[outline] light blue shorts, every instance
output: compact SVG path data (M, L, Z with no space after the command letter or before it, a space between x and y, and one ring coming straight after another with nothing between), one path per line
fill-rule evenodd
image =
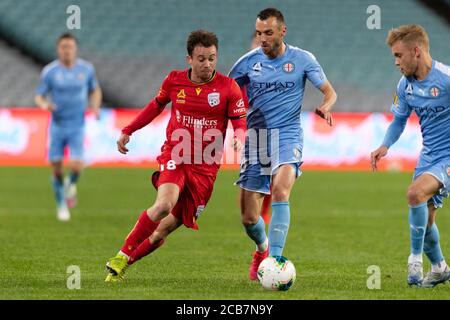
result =
M249 143L247 139L241 160L241 167L239 179L234 184L246 190L266 194L270 194L270 187L273 175L275 175L281 165L289 164L294 168L295 178L299 177L302 173L300 167L302 163L302 149L299 140L294 138L290 139L284 139L274 148L271 144L267 147L256 144Z
M441 208L443 205L443 200L449 196L450 190L450 159L446 159L430 166L418 168L414 171L413 181L421 175L425 173L429 174L433 176L442 183L442 187L437 194L432 197L428 202L433 204L435 208Z
M75 160L82 161L83 159L84 150L83 146L84 142L84 134L85 130L84 125L76 128L66 128L52 124L51 123L50 130L50 140L49 145L48 158L50 162L62 161L64 158L64 152L66 145L69 149L69 156L70 160Z

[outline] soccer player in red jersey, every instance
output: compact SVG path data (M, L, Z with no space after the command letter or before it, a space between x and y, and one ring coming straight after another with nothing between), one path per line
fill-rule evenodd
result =
M187 61L190 67L187 71L173 71L166 77L158 94L123 131L117 143L119 152L126 154L128 150L126 146L132 133L148 124L161 113L168 103L172 103L171 115L166 132L166 140L157 159L160 169L152 175L152 182L157 190L156 200L152 206L142 212L136 224L127 237L121 249L116 256L108 260L106 265L109 273L105 281L112 282L123 279L125 270L133 263L152 252L162 245L165 238L182 224L189 228L198 229L196 221L204 209L211 195L222 155L228 120L232 122L234 133L233 145L236 152L241 148L245 134L245 118L246 110L240 88L234 80L215 71L218 51L218 40L215 34L204 30L191 32L187 40Z

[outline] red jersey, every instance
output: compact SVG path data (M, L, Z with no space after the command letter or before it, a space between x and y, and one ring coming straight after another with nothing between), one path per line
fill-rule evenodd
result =
M191 81L189 77L190 70L183 71L172 71L164 80L160 90L155 98L146 109L151 107L154 112L141 122L137 121L139 117L132 123L123 129L123 133L129 134L149 123L170 102L172 103L171 116L166 131L166 140L162 148L162 153L158 160L162 166L169 161L176 165L183 163L196 165L206 174L216 174L223 151L223 146L228 125L228 120L244 118L246 114L246 108L240 88L233 79L216 72L208 83L198 84ZM245 122L243 122L242 130L245 130Z

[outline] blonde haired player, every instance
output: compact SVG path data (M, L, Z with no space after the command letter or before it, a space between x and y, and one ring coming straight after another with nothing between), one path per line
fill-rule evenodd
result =
M403 75L398 84L396 95L391 109L394 115L394 119L387 131L381 146L371 153L372 167L376 171L378 160L387 155L389 147L397 141L404 129L408 117L414 111L419 118L423 139L423 147L414 172L413 181L408 188L407 195L409 210L411 253L408 259L408 269L407 284L425 287L432 287L450 279L450 271L443 256L439 242L439 233L435 222L436 210L443 206L443 198L448 196L450 188L450 67L432 59L429 50L429 40L426 32L422 26L414 25L403 25L389 31L387 42L395 59L395 64ZM431 272L423 279L423 267L422 254L423 250L432 264Z

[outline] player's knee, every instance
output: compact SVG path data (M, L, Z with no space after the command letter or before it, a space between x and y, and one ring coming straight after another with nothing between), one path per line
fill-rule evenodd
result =
M151 235L149 239L152 244L158 243L159 242L165 239L167 235L167 232L164 230L155 230L152 235Z
M243 212L242 217L241 215L242 221L242 223L245 225L252 225L257 223L259 219L259 215L257 214L258 213L254 214L250 212Z
M416 186L411 186L408 188L407 195L408 203L411 205L417 205L427 200L425 196L426 196L424 191L420 187Z
M71 167L71 172L75 174L81 174L82 169L80 165L80 167L74 166Z
M53 163L52 164L52 170L54 175L57 176L62 176L63 174L63 168L61 163L57 162Z
M172 210L175 204L170 201L159 201L155 203L155 210L154 210L157 215L162 218L163 217L167 216Z
M62 179L63 177L63 171L61 170L54 170L53 172L53 176L59 179Z
M61 170L53 170L53 178L58 181L60 182L58 183L63 183L64 176L62 168Z
M279 187L273 187L272 194L272 201L276 202L287 201L289 200L290 192L287 188Z

